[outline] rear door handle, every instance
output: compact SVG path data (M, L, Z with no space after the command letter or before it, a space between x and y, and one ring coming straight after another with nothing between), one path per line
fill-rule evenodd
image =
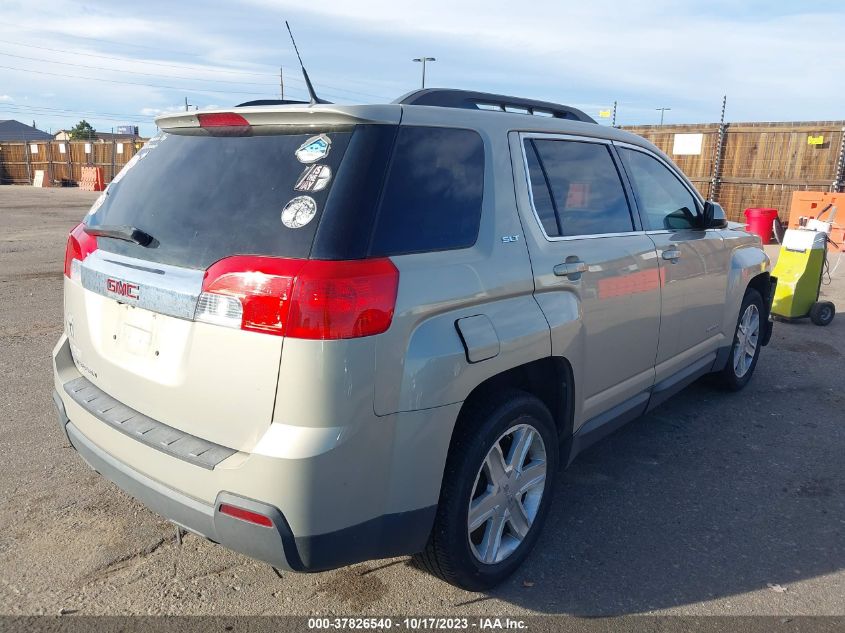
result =
M661 255L664 260L675 262L681 257L681 252L678 248L671 247L670 248L663 250Z
M554 274L557 276L565 276L572 280L576 280L580 278L580 275L588 270L588 266L585 262L578 260L573 261L569 261L556 265L553 269Z

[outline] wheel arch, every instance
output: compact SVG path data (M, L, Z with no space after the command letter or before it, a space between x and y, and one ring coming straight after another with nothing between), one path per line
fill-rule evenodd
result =
M572 366L566 358L554 356L548 356L507 370L488 378L475 387L469 394L462 405L452 433L453 438L460 425L468 423L466 412L473 409L475 404L495 396L507 390L517 389L533 395L542 401L552 414L559 439L562 445L566 444L572 437L574 415L574 375Z
M776 280L767 270L751 278L749 281L746 289L754 289L759 293L763 300L764 313L763 318L763 330L761 340L761 345L766 346L770 341L773 329L773 324L770 318L771 307Z
M746 290L750 287L757 288L764 300L764 304L768 310L769 285L771 277L770 270L770 261L764 250L758 245L744 243L733 249L731 256L725 300L725 310L723 318L723 331L728 338L732 340L738 314Z

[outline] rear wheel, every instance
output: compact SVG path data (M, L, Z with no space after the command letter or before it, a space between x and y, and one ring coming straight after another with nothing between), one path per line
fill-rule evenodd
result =
M737 391L743 388L749 381L756 367L762 345L762 329L765 325L763 320L765 314L762 297L756 290L749 288L746 292L741 306L733 343L727 364L719 375L719 382L728 389Z
M540 400L523 392L513 391L502 395L493 401L465 412L449 452L435 524L425 550L415 557L418 564L431 573L450 583L469 590L485 590L501 582L517 569L535 544L551 502L554 478L558 464L558 438L551 414Z
M809 314L811 320L815 325L822 326L826 326L831 323L835 315L835 307L833 303L828 301L821 301L813 304Z

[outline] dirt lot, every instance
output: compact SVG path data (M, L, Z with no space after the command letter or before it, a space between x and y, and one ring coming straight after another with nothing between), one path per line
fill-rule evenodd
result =
M473 614L557 613L584 615L664 613L699 615L771 614L845 614L845 314L826 329L806 323L778 325L749 388L740 394L723 394L699 383L583 454L558 480L557 495L546 530L529 561L512 580L489 594L465 593L431 578L402 559L372 562L324 574L276 576L270 568L190 535L177 547L172 527L90 470L64 441L53 417L50 352L61 331L62 263L66 233L84 214L96 195L74 190L47 190L0 186L0 351L3 396L0 403L0 614L57 614L63 609L84 614ZM845 262L826 294L845 310Z

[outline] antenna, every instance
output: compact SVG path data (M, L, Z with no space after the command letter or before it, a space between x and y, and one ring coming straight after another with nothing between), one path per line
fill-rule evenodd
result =
M320 103L330 103L317 97L315 91L305 68L289 24L286 19L285 24L288 31L295 51L300 64L303 75L310 98L310 104L312 105Z

